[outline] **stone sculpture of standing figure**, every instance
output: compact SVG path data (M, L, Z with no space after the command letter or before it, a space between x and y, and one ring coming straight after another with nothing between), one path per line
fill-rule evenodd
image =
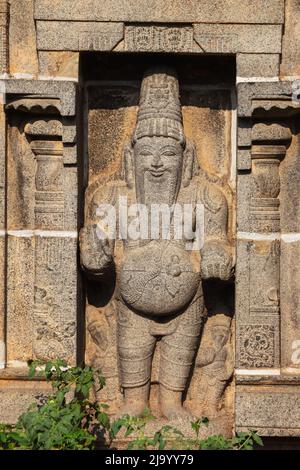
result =
M178 79L174 70L156 67L148 70L143 78L136 126L130 143L126 145L124 153L124 178L112 181L105 187L100 186L94 193L88 208L86 222L80 236L82 266L87 273L100 283L105 281L112 273L116 272L116 287L110 302L114 303L117 314L117 344L120 385L124 393L124 403L120 414L140 415L148 405L153 354L158 340L160 344L159 377L159 401L162 414L169 419L188 416L188 410L183 407L183 397L199 346L205 315L201 280L211 278L230 279L232 268L231 249L227 239L227 201L221 190L198 167L194 145L186 139L184 133ZM114 240L109 238L106 226L102 225L97 209L104 203L117 207L120 197L125 198L128 205L141 204L150 210L156 204L163 204L168 206L190 204L196 214L196 206L201 204L204 209L205 239L201 250L187 250L187 244L194 235L185 234L180 240L174 236L174 214L171 209L170 236L166 239L159 228L157 237L149 236L143 239L124 238ZM99 237L99 233L108 235ZM118 228L122 223L118 220Z

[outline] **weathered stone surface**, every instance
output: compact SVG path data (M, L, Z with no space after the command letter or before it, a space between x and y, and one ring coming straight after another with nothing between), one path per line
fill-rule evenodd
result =
M34 229L34 198L35 184L34 180L35 174L35 165L34 156L27 141L26 137L19 129L19 120L12 117L10 121L10 125L8 129L7 171L7 227L9 230L24 229Z
M299 0L286 0L285 5L285 24L282 51L282 57L280 71L281 76L295 76L299 77L300 73L300 33L299 29L300 15Z
M62 137L63 143L72 144L76 143L77 139L76 118L64 117L62 117L62 126L63 124L62 133Z
M9 229L36 229L77 230L77 196L78 192L77 175L77 168L69 168L63 164L77 164L77 151L76 144L63 146L61 141L63 130L61 120L47 118L37 119L16 123L11 120L8 159L9 163L8 176L8 225ZM66 140L74 140L73 123L64 135ZM20 132L19 126L24 126L25 134ZM15 191L16 185L20 190Z
M250 232L250 220L249 211L250 207L251 187L251 173L247 172L241 172L237 177L237 198L238 202L237 207L237 231L244 232ZM248 154L246 154L246 159L245 166L248 171L251 167L251 158L250 160L250 164L248 167ZM249 150L249 158L250 156L250 148Z
M258 109L261 101L261 106L264 107L266 103L268 107L268 110L274 110L275 114L277 109L283 109L291 104L292 86L291 82L286 81L282 82L238 83L238 116L243 117L251 117L253 112L252 101L256 99L257 101L255 108Z
M237 169L240 170L250 170L251 168L251 152L250 148L241 148L243 149L238 149L237 154Z
M124 31L123 23L118 23L74 22L37 21L37 46L38 50L69 51L110 51L123 39Z
M164 2L157 0L140 0L138 6L133 2L125 2L121 0L110 0L102 4L97 0L87 0L83 3L75 0L36 0L35 19L90 21L116 21L139 22L190 22L241 23L283 23L284 2L280 0L254 0L250 3L241 5L239 0L225 0L215 3L205 0L200 3L196 0L186 3L179 0L174 1L168 0Z
M290 142L292 136L290 128L287 126L283 126L278 124L272 123L264 124L266 123L258 123L253 125L251 132L251 138L252 142L256 144L260 143L261 144L266 144L268 141L273 147L273 144L277 144L281 146L282 144Z
M279 166L286 153L286 147L283 145L279 145L272 141L266 140L263 145L253 145L251 149L252 167L250 191L251 191L249 217L251 230L255 232L265 233L280 232L280 212L279 208L280 202L279 198L280 188ZM254 130L253 136L260 140L262 132L266 137L275 130L269 126L261 128L260 126L256 131Z
M6 358L6 241L3 233L0 232L0 369L5 368Z
M90 179L101 173L105 177L112 175L121 165L124 143L130 139L130 130L134 125L136 118L138 93L137 86L125 85L121 88L117 84L104 87L89 86L89 99L91 106L89 113L89 165ZM229 178L230 161L231 117L229 110L232 106L230 92L226 90L216 89L212 92L204 87L196 90L187 86L181 88L181 99L183 106L182 110L186 136L194 142L197 150L197 159L200 166L204 170L217 175L220 179ZM209 152L211 158L206 158Z
M6 380L0 379L0 419L1 423L15 424L21 414L25 412L32 403L39 402L41 397L51 393L51 387L50 385L40 381L18 380Z
M278 367L280 353L279 334L279 289L280 269L279 265L280 245L279 240L269 241L246 241L239 240L237 258L237 305L237 339L236 364L237 368L267 368Z
M281 25L242 25L232 24L228 25L208 24L199 24L194 26L194 36L195 40L204 51L208 53L216 52L221 53L236 53L240 52L257 53L281 53Z
M19 80L11 79L5 81L6 93L8 94L27 95L25 94L34 95L39 95L45 98L59 98L60 100L61 107L60 111L63 116L75 116L76 98L76 90L77 86L75 82L59 80L58 81L36 80Z
M10 3L9 46L9 51L10 73L23 73L36 75L38 72L38 65L36 43L36 37L34 20L33 16L34 2L33 0L11 0Z
M300 277L300 273L299 264L294 260L298 260L300 255L300 240L293 241L293 235L283 235L283 239L281 243L281 282L280 286L281 308L281 337L282 359L282 368L293 368L300 371L300 320L299 316L300 298L298 286Z
M8 240L7 269L7 354L7 360L9 365L13 366L15 361L20 361L24 362L33 357L32 341L33 333L34 299L35 272L34 251L34 240L33 236L23 236L20 233L19 236L9 235Z
M77 303L77 268L76 264L77 238L68 236L60 237L56 235L52 236L39 236L37 231L35 242L35 261L34 304L31 339L34 357L45 360L61 358L72 364L76 364Z
M6 338L6 250L5 229L6 223L5 219L6 203L6 128L6 119L4 111L3 102L4 96L0 94L0 169L0 369L5 366L6 358L6 344L5 346Z
M9 66L9 48L8 44L9 36L8 38L9 15L9 6L6 0L2 0L0 3L0 74L4 74L4 73L8 72Z
M281 189L280 199L281 225L281 229L283 233L287 233L291 232L298 233L300 232L300 190L299 186L300 170L299 151L300 153L300 140L299 135L294 136L290 146L288 147L285 159L282 162L280 167Z
M129 26L125 27L125 44L124 49L128 51L138 51L145 52L149 51L158 52L193 52L194 48L193 30L193 26L157 26L153 25L147 26L134 25L136 26Z
M26 134L37 138L41 138L46 136L58 138L62 136L63 129L60 121L55 119L45 120L35 120L26 124L24 129Z
M260 387L256 386L250 387L237 387L236 394L236 425L238 429L255 429L259 428L261 435L270 435L270 429L273 429L273 435L290 435L290 430L295 430L299 435L299 424L300 420L299 407L299 394L300 388L295 386L290 387L277 385L278 386L270 386Z
M64 164L77 164L78 156L78 148L76 144L64 144L63 149L63 154Z
M3 100L3 95L2 97L0 93L0 230L4 228L5 224L5 203L6 181L6 119L3 104L1 104L1 100Z
M248 374L241 374L237 370L236 377L236 383L240 385L278 385L300 385L300 377L294 370L294 374L292 373L288 375L279 375L275 373L274 376L269 370L270 374L259 374L259 370L254 376L251 372Z
M79 211L78 204L78 194L79 190L78 179L78 171L76 167L65 167L64 170L63 181L64 203L64 230L69 231L77 231L78 225L78 215ZM74 257L74 263L76 263L76 259Z
M237 77L278 77L279 75L279 70L280 58L279 54L268 54L238 53L236 57L237 69Z
M39 72L41 76L67 77L74 78L74 80L78 80L79 74L79 52L63 51L38 51L39 68Z

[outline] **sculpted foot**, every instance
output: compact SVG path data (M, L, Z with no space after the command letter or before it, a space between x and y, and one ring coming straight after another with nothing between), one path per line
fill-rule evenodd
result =
M124 390L124 403L117 414L117 417L121 417L125 415L131 415L129 416L139 417L143 415L145 411L149 406L148 400L149 396L149 382L143 386L134 388L128 388Z
M179 419L186 420L193 420L193 416L188 410L183 407L182 402L182 392L178 391L173 391L166 388L162 385L160 385L160 405L162 414L169 420Z
M131 402L125 402L117 414L117 417L120 418L123 416L127 415L135 417L141 417L144 413L145 411L148 407L148 403L143 401L136 401L135 403Z
M165 403L161 408L162 413L167 419L172 420L179 419L184 420L188 420L192 421L194 418L191 413L180 404L180 405L176 404L176 405L170 403L170 404Z

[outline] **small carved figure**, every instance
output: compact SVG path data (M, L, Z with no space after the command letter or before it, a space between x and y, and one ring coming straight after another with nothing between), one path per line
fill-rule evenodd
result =
M209 180L203 171L199 171L194 146L184 135L178 80L174 71L166 68L153 68L146 73L142 82L139 111L132 141L124 147L124 179L111 181L104 187L99 184L91 195L91 187L87 201L87 215L85 225L80 234L81 262L84 269L100 285L116 272L116 287L111 301L116 305L117 317L117 344L120 384L124 394L124 402L120 414L140 415L148 405L152 361L156 343L160 339L159 388L160 409L163 415L169 419L189 416L188 410L184 408L182 400L198 349L205 315L201 278L218 278L228 281L232 272L231 248L227 239L227 201L220 188ZM138 204L150 209L157 204L168 206L190 204L193 208L194 218L197 204L203 204L205 218L205 242L201 250L186 250L187 243L195 238L195 233L186 233L180 240L174 236L174 214L171 209L170 237L164 237L160 226L156 238L149 234L141 240L131 236L111 239L106 225L100 220L98 208L105 203L117 207L120 197L127 198L127 206ZM122 220L117 220L117 228L122 231ZM130 224L138 224L136 218Z
M198 416L206 416L210 418L215 417L222 408L225 388L233 373L234 367L234 363L231 339L231 317L221 314L216 314L207 321L204 330L203 337L195 363L195 372L188 395L188 401L194 413Z

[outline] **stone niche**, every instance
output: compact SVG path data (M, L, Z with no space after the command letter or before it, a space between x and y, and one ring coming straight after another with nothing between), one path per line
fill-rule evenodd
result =
M180 90L180 100L184 132L186 140L193 143L195 155L195 173L199 174L200 190L207 191L207 203L216 215L218 211L218 196L225 201L227 209L224 235L233 253L234 247L235 205L235 176L232 164L233 111L236 103L235 86L235 61L233 57L207 57L197 58L189 56L139 54L133 56L128 54L115 56L94 53L83 55L81 65L86 107L84 111L86 118L85 139L86 143L85 206L85 226L90 225L97 202L113 202L117 181L124 181L124 155L136 128L138 111L141 104L141 86L144 73L151 67L171 68L177 72ZM211 429L231 435L233 424L233 389L232 385L234 361L234 288L233 275L226 281L211 278L203 281L203 289L206 320L202 331L197 340L196 350L183 391L183 399L186 408L195 416L209 416ZM86 285L87 298L86 313L86 362L102 369L108 384L100 396L108 401L112 413L118 413L124 400L122 391L120 355L118 344L120 332L119 318L122 307L118 293L118 276L98 277L90 276L87 268ZM161 320L153 325L158 329L154 335L157 339L152 362L150 396L150 406L155 415L164 421L159 398L160 377L164 371L161 356L163 332ZM116 243L114 258L117 272L124 256L123 249ZM135 337L127 343L128 348L135 344ZM83 239L80 251L88 250ZM147 256L147 249L140 248L142 256ZM139 290L138 282L133 288L133 293ZM188 343L188 332L182 339ZM223 72L221 79L218 72L221 68ZM211 188L217 188L216 196ZM141 329L136 335L144 334Z
M150 394L150 408L161 422L188 413L211 418L208 432L229 434L254 427L263 436L300 436L299 396L300 382L299 258L300 254L300 169L299 0L225 0L218 2L191 0L87 1L63 0L0 0L0 354L0 421L14 422L36 395L49 391L44 381L28 381L26 359L49 359L60 356L72 364L91 364L102 369L108 381L101 398L109 402L111 414L144 406ZM95 236L96 210L100 203L114 204L119 195L134 203L201 203L204 208L202 223L209 248L183 255L182 247L144 240L142 244L98 240ZM149 311L158 316L149 320ZM99 225L104 235L108 227Z

